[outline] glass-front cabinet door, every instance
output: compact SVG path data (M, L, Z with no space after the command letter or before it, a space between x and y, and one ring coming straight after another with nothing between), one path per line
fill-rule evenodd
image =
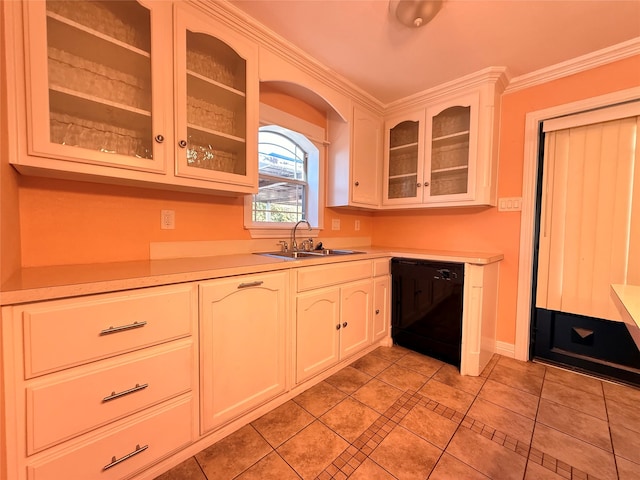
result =
M427 130L426 135L427 153L425 161L425 172L424 179L425 189L424 202L449 202L473 200L474 195L477 142L478 96L471 95L452 102L431 107L427 109Z
M28 120L29 154L91 164L155 172L165 172L165 137L173 125L165 123L166 103L171 94L170 85L165 83L170 62L152 62L152 56L161 55L163 28L170 24L171 8L163 2L111 1L47 1L25 2L28 32Z
M422 201L423 188L422 183L424 151L424 109L400 118L392 119L386 122L385 157L385 177L383 202L387 205L418 203Z
M227 27L210 20L206 22L188 7L176 7L176 36L177 150L176 175L189 178L209 180L238 185L255 185L257 177L257 99L258 91L256 66L257 48L238 36Z

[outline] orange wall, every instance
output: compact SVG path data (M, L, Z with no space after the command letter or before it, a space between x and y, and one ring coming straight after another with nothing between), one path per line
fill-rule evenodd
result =
M149 242L249 239L251 235L243 228L243 198L182 193L129 187L19 176L20 228L22 235L22 267L92 263L149 259ZM320 238L344 236L372 236L371 213L346 212L335 209L325 209L325 231L321 233ZM276 91L266 89L261 94L261 101L282 109L321 126L326 124L326 114L306 104ZM162 209L175 210L176 230L160 230L160 213ZM333 218L341 219L341 231L331 231L330 227ZM360 231L354 232L355 219L361 220Z
M503 252L505 258L501 264L498 313L498 340L512 344L515 342L515 327L520 231L520 212L499 212L496 207L375 213L373 227L373 242L377 245L386 246L496 252ZM498 183L498 197L522 196L522 188L525 117L527 113L624 89L640 86L640 56L628 59L527 89L504 95L502 99Z
M4 56L4 49L0 47L0 220L0 282L5 281L20 265L20 236L18 202L18 192L17 175L8 163L9 148L8 144L9 134L7 121L8 115L8 102L3 100L7 98L7 81L6 62ZM4 38L4 10L0 7L0 38Z

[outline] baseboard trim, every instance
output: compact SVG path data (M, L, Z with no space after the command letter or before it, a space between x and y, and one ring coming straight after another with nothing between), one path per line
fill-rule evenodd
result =
M495 352L506 357L515 358L515 344L500 341L496 341Z

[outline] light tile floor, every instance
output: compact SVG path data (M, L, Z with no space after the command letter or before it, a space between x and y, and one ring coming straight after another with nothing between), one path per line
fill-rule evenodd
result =
M572 479L627 480L640 478L640 390L602 381L545 365L521 362L496 355L480 377L462 377L455 367L417 353L395 346L379 348L334 375L160 476L156 480L240 480L337 479L370 480L520 479L531 480Z

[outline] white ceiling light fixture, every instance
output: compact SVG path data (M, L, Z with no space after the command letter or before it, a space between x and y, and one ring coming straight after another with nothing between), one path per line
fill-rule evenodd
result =
M400 23L408 27L415 28L425 25L436 15L442 6L443 0L391 0L389 4L390 11Z

